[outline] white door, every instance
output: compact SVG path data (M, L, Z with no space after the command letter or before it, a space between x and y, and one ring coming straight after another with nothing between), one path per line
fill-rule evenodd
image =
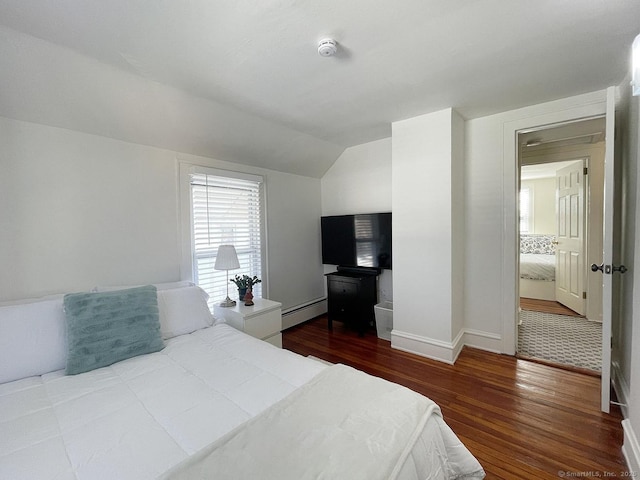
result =
M585 210L584 161L579 161L556 171L556 210L557 214L556 231L556 281L555 292L556 300L581 315L585 314L584 280L585 268Z
M610 409L611 354L611 331L613 312L618 310L614 304L614 288L618 285L614 280L614 238L616 223L614 216L615 194L615 160L614 149L615 127L615 87L609 87L607 91L606 114L605 152L604 177L603 234L603 257L599 272L592 265L593 274L602 275L603 281L602 349L601 396L601 410L608 413Z

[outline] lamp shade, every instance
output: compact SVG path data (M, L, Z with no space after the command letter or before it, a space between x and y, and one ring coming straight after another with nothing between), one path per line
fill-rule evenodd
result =
M240 267L236 251L234 245L223 245L219 246L214 267L215 270L231 270L236 269Z

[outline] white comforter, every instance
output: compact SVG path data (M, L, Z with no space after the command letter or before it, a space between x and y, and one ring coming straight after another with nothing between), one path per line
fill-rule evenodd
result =
M555 274L556 256L554 255L540 254L520 254L520 278L532 280L555 281Z
M308 383L258 416L176 467L164 478L174 480L220 479L309 480L322 478L334 480L392 480L400 478L440 479L459 478L484 478L484 472L479 464L446 426L442 420L439 407L431 400L397 384L385 381L343 365L335 365L321 372ZM430 435L424 436L425 428L430 421Z
M76 376L66 376L60 371L0 385L0 479L140 480L158 478L171 468L286 397L326 368L323 364L280 349L236 331L227 325L219 325L169 340L163 351L130 359L111 366ZM443 441L441 428L430 429L428 422L421 435L435 436L439 444L448 445L451 439ZM424 468L443 452L434 449L421 456ZM465 456L452 456L454 463L461 459L475 461L467 452ZM263 442L269 446L269 437Z

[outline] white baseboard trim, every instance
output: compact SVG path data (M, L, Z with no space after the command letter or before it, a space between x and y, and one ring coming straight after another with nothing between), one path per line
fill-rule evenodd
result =
M465 331L463 328L452 342L453 352L453 362L455 363L462 349L465 345Z
M613 386L620 404L621 410L624 418L628 418L628 409L630 394L630 389L623 375L618 362L612 362L612 379Z
M624 437L624 443L623 441L622 451L626 461L629 471L636 475L640 474L640 444L629 420L625 418L622 422Z
M458 357L463 347L467 345L471 347L496 353L501 353L502 339L500 335L469 329L465 329L461 330L454 340L450 342L443 341L421 336L395 329L391 331L391 346L393 348L450 364L454 364Z
M471 347L495 353L502 353L502 335L471 329L465 329L464 344Z
M321 298L300 306L287 309L282 316L282 329L284 330L326 313L328 308L326 298Z
M463 346L463 331L461 331L453 342L447 342L393 329L391 332L391 344L392 348L411 353L450 364L454 364Z

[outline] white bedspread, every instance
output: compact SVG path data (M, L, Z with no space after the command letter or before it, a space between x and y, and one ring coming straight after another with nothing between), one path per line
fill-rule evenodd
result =
M554 255L540 254L520 254L520 278L532 280L555 281L555 272L556 256Z
M157 478L173 467L283 399L327 368L324 364L275 347L241 333L226 325L219 325L169 340L163 351L130 359L110 366L75 376L65 376L61 371L0 385L0 478L15 480L27 479L50 480L140 480ZM435 430L430 420L420 434L429 442L451 443L447 438L448 427L440 420ZM430 462L424 454L416 461L410 455L403 468L416 471L415 462ZM439 456L439 451L431 448L426 455ZM404 471L400 478L411 478Z
M399 385L363 373L343 365L336 365L326 369L305 385L261 414L178 466L164 478L174 480L218 479L309 480L324 478L335 480L392 480L403 477L425 479L484 478L482 468L449 430L433 432L429 439L421 436L428 422L432 420L438 427L443 424L438 406L427 398ZM413 455L411 469L404 468L408 458Z
M0 479L144 480L156 478L173 466L283 398L327 367L318 362L277 348L241 333L226 325L220 325L168 340L164 351L131 359L77 376L65 376L62 371L0 385Z

